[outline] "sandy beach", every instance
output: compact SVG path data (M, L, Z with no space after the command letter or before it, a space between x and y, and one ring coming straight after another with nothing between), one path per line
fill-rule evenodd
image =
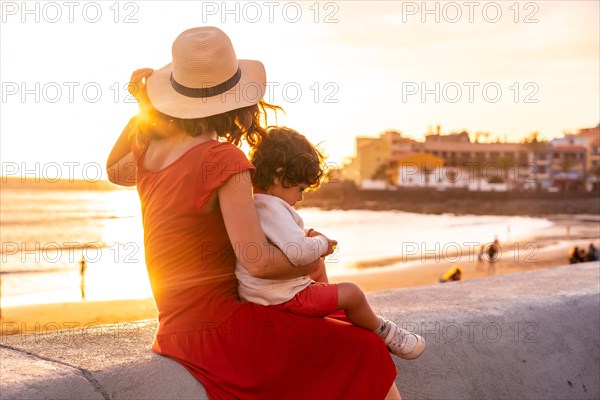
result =
M108 301L88 301L40 304L6 308L2 308L1 329L1 334L6 335L36 333L44 333L55 330L62 329L92 328L98 325L118 323L154 318L158 315L153 298L146 299L132 299Z
M404 261L400 259L384 259L357 265L353 272L330 276L332 282L353 281L366 291L439 284L439 278L454 265L460 265L463 270L463 279L473 279L505 274L522 272L568 265L568 251L574 246L587 248L591 242L599 249L600 237L600 217L596 215L557 215L549 218L554 224L553 228L538 232L534 237L508 243L501 243L501 251L498 261L492 264L477 261L477 254L464 252L458 260L458 254L449 254L445 257L410 258Z
M478 279L495 275L515 273L560 266L568 264L568 250L574 246L582 246L586 249L590 242L600 249L600 217L596 215L556 215L549 218L555 225L551 228L538 233L533 237L510 243L501 243L501 255L496 263L478 262L475 253L466 253L459 257L455 254L439 257L430 256L424 259L386 259L357 264L350 272L329 276L332 282L353 281L366 291L370 291L427 285L440 285L439 278L456 263L463 268L463 279ZM58 329L69 329L154 318L158 316L152 299L132 299L109 301L89 301L22 306L2 309L1 328L2 335L10 335L20 333L45 332Z

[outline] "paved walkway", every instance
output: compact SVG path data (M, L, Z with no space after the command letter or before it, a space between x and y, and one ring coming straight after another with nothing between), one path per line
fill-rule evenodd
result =
M377 312L426 337L429 346L421 358L411 362L395 359L398 370L397 382L404 399L600 399L600 263L595 262L557 268L433 286L368 293L368 298ZM178 363L152 353L149 347L156 328L156 321L142 321L37 334L5 336L0 339L0 399L205 399L206 395L202 387Z

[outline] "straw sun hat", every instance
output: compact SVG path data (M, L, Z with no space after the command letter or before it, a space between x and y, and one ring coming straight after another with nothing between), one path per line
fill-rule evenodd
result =
M229 37L220 29L213 27L200 27L186 30L177 37L172 46L172 62L160 69L153 72L147 79L147 93L150 101L157 110L165 114L179 118L188 119L207 117L258 103L263 98L266 87L266 74L262 62L253 60L238 60Z

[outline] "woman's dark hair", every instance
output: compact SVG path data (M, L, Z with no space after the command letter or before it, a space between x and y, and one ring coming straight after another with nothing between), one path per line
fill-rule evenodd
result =
M324 155L302 135L295 130L285 127L270 127L260 143L250 151L250 159L256 170L252 181L255 186L266 191L274 182L275 178L281 179L281 185L286 188L302 184L308 184L310 188L317 188L323 176Z
M177 124L190 136L194 137L214 130L218 136L224 138L238 147L243 139L252 147L257 146L266 135L266 128L267 110L278 111L283 111L281 107L272 105L262 100L258 104L207 117L194 119L181 119L164 114L154 109L145 117L143 122L138 119L138 128L131 132L137 144L144 145L151 139L161 139L153 128L159 122Z

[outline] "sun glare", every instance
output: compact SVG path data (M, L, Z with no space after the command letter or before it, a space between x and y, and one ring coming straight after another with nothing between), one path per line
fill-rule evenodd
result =
M107 211L111 215L104 219L101 233L102 247L102 255L90 270L86 279L89 283L89 297L94 299L107 298L142 298L152 296L145 267L143 239L143 232L139 199L135 190L124 189L106 192L101 194Z

